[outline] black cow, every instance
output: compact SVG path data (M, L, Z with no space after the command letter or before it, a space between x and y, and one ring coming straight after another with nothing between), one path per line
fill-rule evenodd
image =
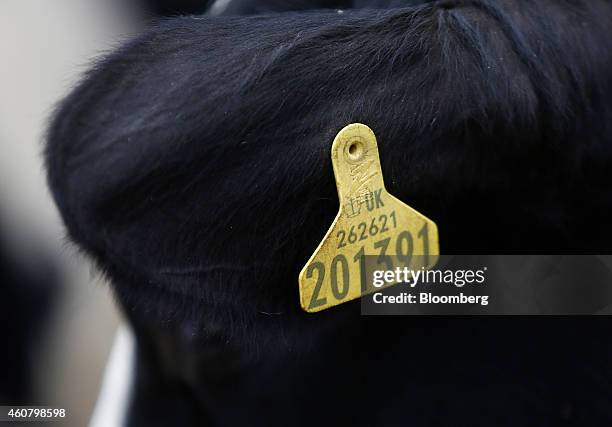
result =
M377 133L387 188L438 223L443 253L588 253L608 251L612 245L612 2L605 0L326 1L294 2L267 0L212 5L218 16L177 17L162 21L96 63L78 87L60 105L50 127L46 152L49 182L71 238L92 257L108 276L138 339L138 363L129 418L131 425L383 425L421 426L612 425L612 341L607 336L612 323L606 318L474 318L360 317L358 301L314 315L300 311L298 299L297 275L332 221L338 207L329 153L332 137L347 123L364 122Z

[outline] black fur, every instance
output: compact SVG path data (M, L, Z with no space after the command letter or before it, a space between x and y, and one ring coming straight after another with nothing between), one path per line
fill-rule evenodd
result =
M276 2L234 2L223 17L181 17L164 21L99 61L58 110L50 128L46 155L50 185L71 237L108 273L123 307L135 326L145 358L141 384L157 383L142 390L162 390L193 412L188 418L228 425L306 424L346 417L355 425L507 425L610 421L610 367L593 355L612 354L607 340L580 355L570 340L584 344L611 324L588 320L589 333L580 332L576 321L441 319L359 319L358 304L349 304L312 317L299 310L296 275L329 226L338 207L328 150L334 136L346 123L364 122L377 133L388 190L438 222L443 252L593 252L610 251L612 101L612 3L604 0L572 1L476 0L427 2L355 2L378 8L274 13L247 17L233 14L269 11ZM368 366L375 361L402 365L398 378L382 378ZM456 346L467 349L451 367L437 352ZM578 357L587 357L600 382L579 369ZM577 389L599 400L585 403ZM337 371L343 356L352 370ZM527 355L515 354L520 345L527 346ZM432 378L413 368L422 364ZM471 369L479 369L479 379L474 383ZM390 343L384 340L388 335L402 337Z
M191 14L204 13L213 2L212 0L142 0L142 2L145 6L146 10L156 15L169 16L173 16L185 14Z

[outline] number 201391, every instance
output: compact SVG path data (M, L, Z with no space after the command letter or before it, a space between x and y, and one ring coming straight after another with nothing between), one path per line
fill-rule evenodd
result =
M413 236L408 230L398 233L394 243L391 236L374 242L373 246L378 252L376 261L378 265L383 264L386 269L390 270L394 268L393 258L408 266L414 253L415 242ZM345 255L339 253L331 261L328 278L331 291L335 299L341 301L348 295L350 287L349 261ZM326 267L324 263L317 261L307 267L306 277L311 278L316 275L316 283L309 304L308 308L313 309L327 304L327 298L319 295L326 278ZM365 249L362 245L351 261L359 265L361 293L368 292L368 285L366 281ZM424 224L417 234L417 238L423 241L423 260L425 266L429 265L429 240L427 224ZM388 253L395 248L395 255L388 255Z

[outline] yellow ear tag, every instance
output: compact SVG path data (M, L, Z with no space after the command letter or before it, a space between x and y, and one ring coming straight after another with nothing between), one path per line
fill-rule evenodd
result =
M393 269L392 259L404 259L416 257L427 259L423 268L430 268L435 264L439 251L437 226L434 222L388 193L384 185L376 139L372 130L366 125L355 123L347 126L338 133L332 144L331 156L340 205L339 212L320 244L299 274L300 300L302 308L308 312L317 312L360 297L375 290L366 280L365 256L376 256L375 261L381 264L381 269Z

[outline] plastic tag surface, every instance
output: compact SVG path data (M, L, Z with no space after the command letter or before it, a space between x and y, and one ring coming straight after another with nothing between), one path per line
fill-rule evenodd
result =
M372 130L366 125L355 123L347 126L338 133L332 144L331 156L340 205L339 212L320 244L299 274L300 304L306 312L317 312L360 297L374 290L366 277L364 256L373 254L381 265L381 269L393 269L389 259L408 259L417 255L429 255L436 260L439 251L437 226L434 222L388 193L384 185L376 138Z

